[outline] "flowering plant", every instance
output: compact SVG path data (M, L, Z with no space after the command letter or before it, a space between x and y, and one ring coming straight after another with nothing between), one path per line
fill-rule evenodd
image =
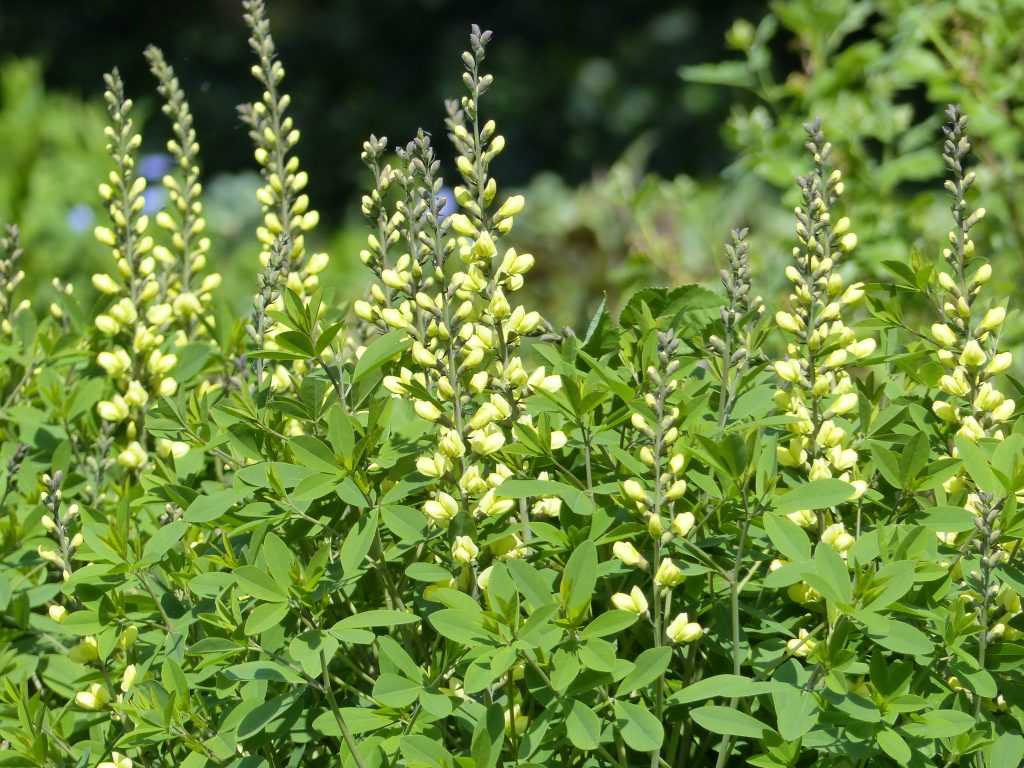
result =
M390 152L386 138L369 137L361 153L373 181L361 204L369 228L361 258L376 280L350 311L331 302L320 276L329 258L308 245L318 221L296 151L299 140L263 0L244 0L259 98L241 109L262 175L261 268L251 315L221 330L209 309L218 288L216 244L205 238L199 148L185 90L158 49L147 52L171 127L166 205L151 221L144 211L131 100L116 70L106 77L111 172L98 189L111 218L95 235L112 250L113 269L96 275L91 323L61 311L40 319L14 299L20 250L14 228L0 242L0 332L10 375L3 379L0 766L407 766L948 765L1016 766L1024 759L1020 571L1024 439L1008 392L1011 354L999 345L1006 308L983 291L992 269L970 235L985 213L972 205L967 118L951 106L943 144L953 219L948 248L910 282L866 286L843 262L859 241L839 209L846 181L820 121L806 125L807 174L799 177L788 303L773 313L753 290L748 232L738 229L724 248L721 292L694 285L638 291L614 320L601 307L583 333L555 329L517 298L536 260L506 242L528 201L500 189L493 172L506 141L487 114L489 33L474 27L462 58L464 95L447 103L447 135L455 151L454 213L446 216L442 167L427 133ZM931 333L915 331L930 310Z

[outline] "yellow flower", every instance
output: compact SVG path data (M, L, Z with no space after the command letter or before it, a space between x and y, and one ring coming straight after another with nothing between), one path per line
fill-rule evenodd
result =
M670 623L666 629L666 635L673 643L689 643L694 642L702 637L704 631L702 627L699 623L690 621L687 613L684 612L677 615Z
M682 512L675 516L671 524L671 529L675 534L683 537L687 536L694 526L696 522L695 516L689 512Z
M642 503L646 501L646 492L640 482L635 479L628 479L622 483L622 493L628 498L633 501Z
M118 752L111 752L111 761L104 761L98 764L96 768L133 768L133 761L127 757Z
M813 652L817 644L815 640L810 637L806 629L800 628L798 636L787 641L787 649L792 655L800 657L807 657Z
M956 335L948 325L936 323L931 326L931 332L934 339L940 344L946 347L951 347L955 345L956 341Z
M812 510L807 509L803 510L797 510L786 515L789 520L794 523L803 528L809 528L817 522L816 516Z
M1004 321L1006 316L1006 309L1000 306L989 309L984 316L980 325L981 330L994 330L1000 327Z
M776 361L773 367L779 377L788 382L795 382L799 380L800 376L800 366L796 361L790 360Z
M64 606L57 604L49 605L48 614L51 619L52 620L58 623L63 623L67 616L68 612Z
M632 543L625 541L617 541L613 545L612 549L614 556L620 560L625 565L631 567L638 567L644 569L648 568L648 562L640 553Z
M136 680L138 675L138 671L135 664L128 664L123 673L120 685L121 691L126 693L130 691Z
M101 419L105 421L116 423L128 418L130 412L129 407L124 398L119 395L115 395L111 400L97 402L97 412Z
M105 687L98 683L93 683L84 691L77 692L75 696L75 703L80 707L84 709L93 711L101 709L106 705L110 698L109 693Z
M971 339L964 347L959 360L961 364L971 367L978 367L984 364L987 358L983 350L975 339Z
M456 537L451 549L453 558L457 563L467 564L475 561L479 553L479 549L470 536L461 535Z
M441 410L433 403L429 401L420 400L416 400L414 404L414 411L419 417L427 421L433 422L437 420L442 414Z
M469 436L469 441L471 449L476 453L482 456L490 455L502 449L505 444L506 439L502 430L494 424L490 424L482 429L474 430Z
M130 469L138 469L145 465L148 460L148 456L146 452L138 441L132 441L125 449L118 454L117 461L120 465Z
M682 583L684 576L682 571L674 562L671 558L665 558L661 562L655 576L655 583L659 586L665 588L673 588Z
M625 611L640 615L646 614L648 610L648 602L642 590L635 585L629 593L614 593L611 599L613 605L616 609Z
M821 535L821 541L839 552L845 552L852 547L855 542L854 538L846 531L843 523L839 522L828 526Z
M956 421L958 417L958 409L946 401L934 401L932 405L932 409L936 416L947 423L952 423Z
M455 499L449 494L443 491L438 493L437 498L429 500L424 503L423 510L424 514L432 521L439 524L446 523L456 516L458 509L458 505Z
M1008 369L1012 363L1012 352L1002 352L995 354L985 369L985 373L991 375L995 375Z

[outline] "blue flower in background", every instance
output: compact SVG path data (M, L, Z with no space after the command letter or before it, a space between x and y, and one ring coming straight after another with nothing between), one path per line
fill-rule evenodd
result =
M171 156L165 153L152 153L141 156L137 166L139 174L148 180L156 180L161 178L170 171L173 165L173 160Z
M439 194L445 198L444 206L441 211L441 219L444 220L457 211L457 206L454 198L454 194L452 189L446 186L443 186Z
M90 228L95 220L95 216L91 207L83 203L75 205L69 209L66 218L67 226L74 232L79 233L84 232Z
M162 187L153 186L146 189L143 194L144 202L143 212L150 215L157 213L163 207L167 197L166 190Z

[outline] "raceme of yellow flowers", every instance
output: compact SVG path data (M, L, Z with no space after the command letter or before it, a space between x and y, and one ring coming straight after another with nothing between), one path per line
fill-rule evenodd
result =
M436 449L417 459L418 473L436 481L436 490L421 508L430 523L450 529L452 558L470 570L480 551L475 537L476 519L503 517L517 506L514 500L498 498L494 489L518 471L494 457L514 440L515 430L534 428L523 401L534 393L554 393L562 386L558 375L548 375L543 367L527 370L519 354L522 339L546 328L541 315L511 301L533 264L533 257L508 248L501 252L500 243L525 203L518 194L499 202L497 184L488 169L505 144L493 121L481 122L479 104L493 77L480 71L490 34L474 28L470 50L463 54L467 95L449 104L447 124L462 182L453 191L460 210L445 220L438 165L428 135L422 133L399 153L402 168L381 163L387 139L372 137L364 144L363 159L373 174L374 188L363 198L362 209L372 228L360 258L378 276L368 300L355 303L355 313L377 333L405 333L411 341L411 365L383 382L393 395L413 398L415 414L437 428ZM525 544L514 534L491 544L494 554L507 558L523 556ZM562 499L552 497L535 500L533 515L557 517ZM566 436L556 429L545 436L552 453L565 446ZM478 575L481 584L487 584L487 571ZM527 514L525 502L519 503L520 515Z
M858 477L858 453L851 445L850 426L842 417L858 409L858 397L848 369L875 352L874 338L858 339L853 329L844 323L843 309L858 302L864 294L862 282L847 286L837 269L842 256L856 246L857 239L846 216L833 221L833 211L844 189L840 171L830 167L831 145L825 139L817 122L807 126L807 146L814 161L814 172L799 179L802 201L796 210L796 232L798 244L793 250L794 263L786 267L786 276L793 285L789 310L776 313L776 324L790 337L785 358L774 363L774 369L784 383L774 399L781 410L793 419L786 427L789 434L778 447L778 464L805 472L809 480L837 477L852 484L855 499L866 491L866 482ZM817 524L822 532L826 522L808 510L792 513L789 518L805 528Z
M174 395L179 384L171 374L178 357L167 348L165 333L170 329L175 309L166 292L167 281L160 278L160 271L168 267L167 261L156 259L154 238L148 233L149 216L144 213L146 180L136 172L137 152L143 138L135 131L131 112L134 104L125 94L123 82L117 69L104 77L107 89L104 95L110 120L106 130L108 152L114 165L106 182L100 184L99 191L108 208L111 226L98 226L94 232L97 240L111 249L117 271L93 275L92 281L97 290L109 298L105 311L96 316L95 325L99 333L95 341L96 361L117 384L117 394L97 404L97 413L110 425L125 424L124 435L126 442L116 457L119 464L130 469L141 469L149 460L145 426L146 407L152 399ZM188 449L184 443L161 440L157 445L162 453L182 455Z

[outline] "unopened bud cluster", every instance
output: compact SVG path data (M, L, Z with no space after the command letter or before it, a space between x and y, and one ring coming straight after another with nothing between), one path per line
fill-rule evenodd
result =
M29 300L24 300L18 304L14 304L14 292L25 277L24 271L18 268L18 262L23 254L20 242L19 230L15 225L9 225L0 237L0 334L9 335L12 331L12 322L17 315L30 307Z
M263 223L257 230L257 236L263 247L259 258L265 267L270 260L272 247L279 236L286 235L290 244L290 251L284 265L287 287L301 296L313 291L319 283L319 274L327 267L329 259L326 253L316 253L307 257L305 235L315 229L319 221L319 213L310 207L309 195L305 192L309 174L300 168L300 160L293 152L300 139L300 132L287 112L292 97L279 89L286 71L277 56L263 0L244 0L245 20L251 32L249 43L258 60L250 72L263 88L259 100L240 108L241 117L250 129L249 134L254 146L254 156L260 167L263 183L257 191L257 198L263 210Z
M79 505L74 503L65 506L61 487L64 480L64 473L58 470L51 475L47 474L42 476L43 488L38 499L46 510L40 521L42 526L56 541L57 549L44 545L39 545L36 550L40 558L58 568L66 581L74 571L72 562L76 550L83 544L83 534L79 532L72 533L70 529L71 523L77 519L79 514Z
M624 540L613 544L613 555L628 567L651 571L652 590L658 611L663 599L667 609L671 591L684 581L683 571L663 548L676 537L686 537L695 526L696 518L690 510L677 511L677 503L682 500L688 487L684 477L687 461L680 449L680 408L670 402L678 387L680 341L673 330L658 331L655 356L641 373L643 407L637 404L629 418L634 437L633 444L638 460L651 469L647 478L633 477L620 484L621 499L644 523L647 534L640 546L650 552L654 568L633 542ZM662 632L673 642L692 642L703 634L703 628L684 613L678 615ZM612 601L616 609L647 613L645 590L635 585L630 592L613 594Z

